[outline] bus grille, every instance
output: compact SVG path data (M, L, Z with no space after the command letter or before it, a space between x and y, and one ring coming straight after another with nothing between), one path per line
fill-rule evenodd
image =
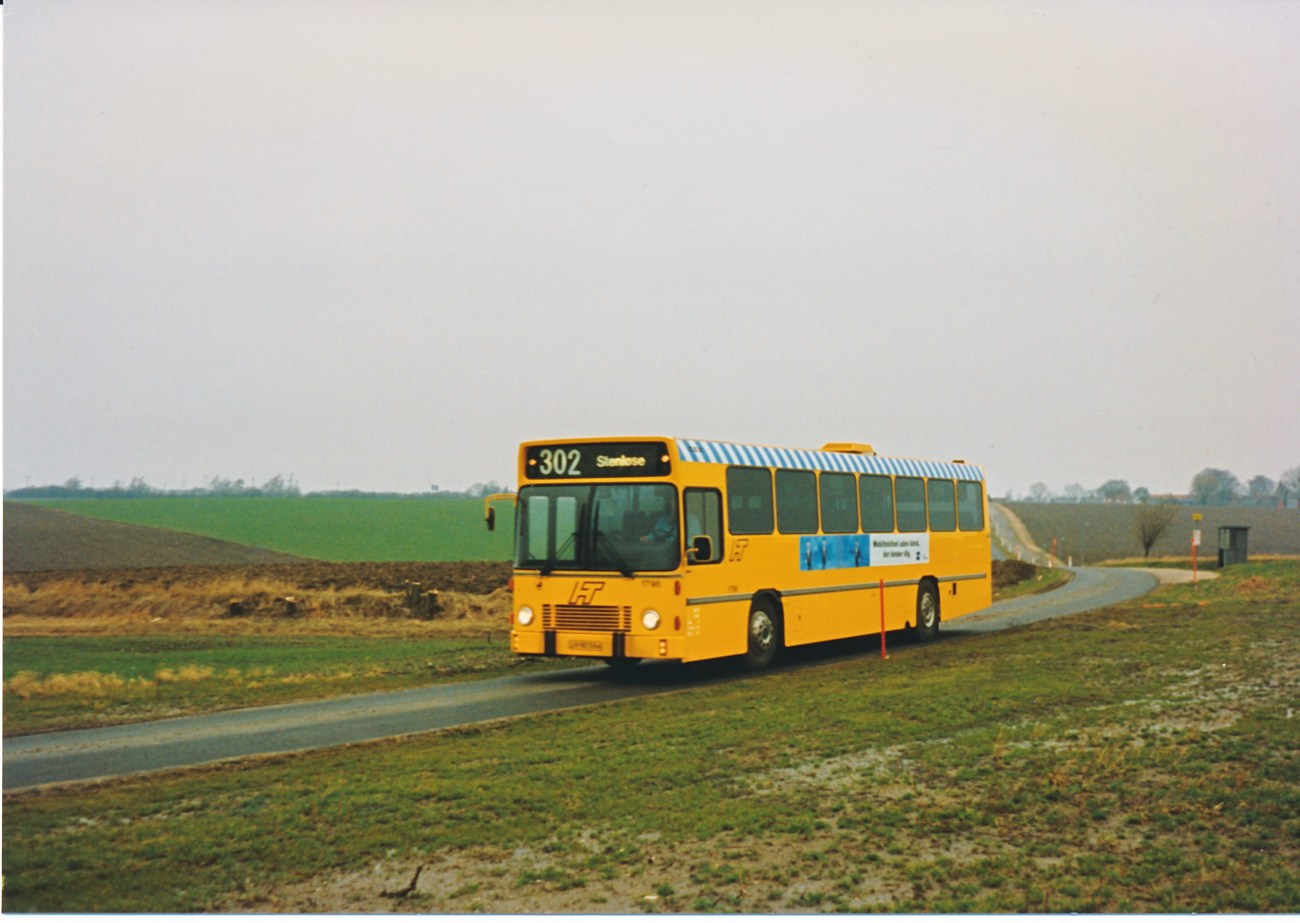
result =
M543 605L543 625L545 629L560 630L626 632L631 629L631 606L601 606L555 605Z

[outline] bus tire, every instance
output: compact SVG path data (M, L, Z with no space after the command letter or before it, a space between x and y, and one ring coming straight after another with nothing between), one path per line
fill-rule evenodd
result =
M781 624L776 605L770 600L763 599L755 602L751 609L747 623L747 650L744 656L745 666L752 671L760 671L768 668L774 660L781 646Z
M926 580L921 582L918 594L916 613L916 622L912 632L916 639L923 642L927 642L935 640L938 634L940 617L939 596L936 585L932 581Z

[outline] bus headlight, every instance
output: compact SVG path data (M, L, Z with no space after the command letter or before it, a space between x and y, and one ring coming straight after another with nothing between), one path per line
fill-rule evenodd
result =
M648 609L642 615L642 623L645 629L652 631L658 628L661 622L661 616L656 610Z
M534 618L534 612L529 606L524 606L519 609L518 616L518 621L521 626L527 626L531 624Z

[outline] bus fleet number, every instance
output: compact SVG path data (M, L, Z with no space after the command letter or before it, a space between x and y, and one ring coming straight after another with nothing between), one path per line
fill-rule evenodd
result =
M540 467L538 472L544 476L580 476L581 473L579 469L581 457L578 449L544 449L539 450Z

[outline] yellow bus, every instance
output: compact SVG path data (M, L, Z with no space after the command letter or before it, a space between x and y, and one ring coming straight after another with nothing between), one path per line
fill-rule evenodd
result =
M519 655L602 659L615 666L650 660L696 661L738 655L752 669L765 669L782 648L909 628L920 639L933 640L941 624L991 605L991 550L983 470L964 461L938 462L878 456L868 444L830 443L816 451L666 437L616 437L527 442L520 446L515 515L511 648ZM495 523L492 500L487 503L488 527Z

